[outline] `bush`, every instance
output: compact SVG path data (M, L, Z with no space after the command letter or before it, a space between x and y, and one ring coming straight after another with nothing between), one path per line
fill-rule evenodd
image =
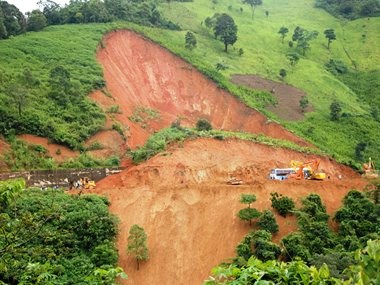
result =
M199 119L196 124L196 129L199 131L208 131L212 130L212 126L210 122L208 120L204 119Z
M272 212L268 210L265 210L258 220L257 225L261 227L262 229L272 233L277 233L279 229L279 227L274 216Z
M272 237L272 235L268 232L264 230L260 230L255 232L252 236L253 246L254 244L254 250L253 254L259 259L263 261L274 260L275 260L279 257L281 253L281 249L277 245L270 241Z
M294 258L298 257L307 262L311 255L308 249L305 245L304 243L304 239L303 235L299 232L293 232L283 238L281 241L283 245L284 249L283 253L285 261L290 261L296 259Z
M330 72L334 74L344 74L348 72L348 68L344 62L340 60L329 59L331 60L329 62L325 64L325 68Z
M271 192L271 199L272 203L271 206L278 211L278 212L281 216L286 217L287 214L291 213L292 209L293 211L295 207L295 203L294 202L291 198L287 197L281 195L283 194L278 194L277 192L273 192L272 194Z

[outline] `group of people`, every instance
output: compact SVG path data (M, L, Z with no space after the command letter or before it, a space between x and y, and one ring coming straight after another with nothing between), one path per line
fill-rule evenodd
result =
M81 179L74 181L70 181L70 190L75 189L83 189L88 187L86 187L89 183L89 179L86 177L82 178L79 178Z

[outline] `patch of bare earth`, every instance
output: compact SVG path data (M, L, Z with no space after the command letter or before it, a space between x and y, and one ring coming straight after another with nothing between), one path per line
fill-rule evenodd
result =
M236 74L231 77L231 81L236 84L241 85L255 89L271 92L270 93L277 99L278 103L276 106L271 105L266 108L275 114L280 118L286 120L292 121L301 120L304 118L304 114L301 109L299 103L302 97L307 95L305 92L299 89L284 83L277 82L267 79L265 79L257 75L242 75ZM310 106L304 111L309 112L313 110Z
M252 228L236 216L237 212L245 206L239 202L240 194L245 193L255 194L258 200L252 205L260 210L270 209L270 192L277 192L293 198L299 203L301 198L313 192L321 196L330 214L336 211L342 198L351 188L362 189L366 183L350 169L326 158L321 158L321 167L331 178L324 181L300 181L296 180L272 181L267 178L271 167L288 167L291 160L306 161L316 157L288 150L232 139L224 141L209 139L200 139L186 142L183 146L173 146L163 155L158 155L140 165L131 167L119 174L102 180L94 191L109 198L111 202L110 210L121 219L120 230L118 241L120 256L119 263L130 276L123 284L136 284L140 285L157 284L167 285L176 284L190 285L201 284L208 276L212 268L221 262L235 255L235 247ZM128 231L133 224L138 224L144 228L147 234L150 259L137 270L135 261L126 254ZM274 237L274 241L297 229L295 217L284 218L276 216L281 230ZM226 184L232 176L245 181L242 185L235 186Z
M49 156L59 163L68 160L68 159L77 157L80 153L76 151L74 151L64 146L58 144L52 143L46 138L28 134L24 134L19 136L18 137L18 138L30 144L40 145L44 147L47 151Z
M128 131L129 136L127 140L128 146L132 148L143 144L151 134L165 127L169 127L176 119L181 118L184 124L194 126L199 118L209 119L215 129L238 130L256 133L261 133L271 137L289 140L301 145L307 145L306 142L276 123L270 122L258 111L251 109L209 80L189 64L156 44L130 31L116 31L108 34L103 40L105 47L98 51L98 60L102 64L108 92L112 95L112 99L99 97L101 93L92 96L94 100L105 106L116 105L119 109L119 113L113 114L113 118L120 122L121 126ZM138 109L150 110L157 113L157 117L149 119L145 122L133 120Z
M224 260L234 256L237 244L252 228L235 216L243 206L239 202L241 193L251 193L258 196L254 206L261 210L270 208L270 192L278 192L296 199L298 203L302 197L312 192L320 194L330 214L340 206L341 199L351 188L362 189L366 183L350 169L322 157L320 168L332 178L325 181L272 181L267 179L270 169L276 167L289 167L291 160L308 161L315 156L233 139L221 141L204 138L185 142L182 147L173 146L167 151L138 166L131 165L118 175L108 177L98 183L95 193L107 196L111 202L110 210L121 219L118 243L120 255L119 263L130 276L123 284L138 284L189 285L201 284L208 276L212 268ZM248 108L228 93L220 89L187 63L150 41L130 31L119 31L108 34L104 39L105 47L98 52L98 59L103 67L108 91L112 98L100 93L91 96L105 108L117 104L120 112L112 114L111 123L119 122L127 134L127 146L133 148L144 143L153 132L168 126L179 117L185 125L193 126L199 117L209 119L215 128L230 130L241 130L254 133L261 133L277 138L290 140L301 145L307 145L304 141L277 124L268 122L262 114ZM148 236L150 259L137 270L135 260L126 254L128 231L133 224L138 224L144 228ZM284 218L277 217L281 231L273 237L275 241L296 229L295 217ZM226 184L231 177L243 180L245 184L236 186ZM141 118L141 109L153 111L160 115L149 118L148 112ZM298 107L300 95L294 102ZM290 114L295 110L286 111Z

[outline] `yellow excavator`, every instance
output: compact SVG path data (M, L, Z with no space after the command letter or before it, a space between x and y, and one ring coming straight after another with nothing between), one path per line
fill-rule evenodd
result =
M307 162L291 161L291 165L295 172L295 173L289 175L289 178L293 178L298 180L305 179L324 180L326 177L326 173L322 172L318 172L318 168L320 163L320 159L314 159L312 160Z

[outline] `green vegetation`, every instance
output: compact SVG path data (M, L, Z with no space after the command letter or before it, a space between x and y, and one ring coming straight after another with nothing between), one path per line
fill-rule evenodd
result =
M276 209L279 214L284 217L285 217L293 211L295 207L295 203L294 203L293 199L290 198L276 192L272 192L271 195L271 206L275 209Z
M353 265L347 268L346 272L348 276L346 280L334 277L330 273L330 269L326 264L322 265L319 269L314 266L309 266L303 261L298 260L285 263L280 261L272 260L264 262L252 256L243 267L235 264L228 264L219 266L213 269L213 277L205 281L204 285L231 285L260 284L338 284L342 285L355 284L378 284L380 280L380 273L378 264L380 260L380 240L375 241L368 241L367 246L362 250L358 250L355 254L357 265Z
M212 126L210 122L208 120L204 119L199 119L196 124L196 129L199 131L208 131L212 130Z
M171 128L163 129L152 135L144 145L130 152L131 157L135 163L140 163L161 152L165 151L168 145L177 142L182 142L186 139L190 139L200 137L207 137L222 140L228 138L235 138L254 142L274 147L278 147L285 148L305 153L311 153L319 155L324 155L324 153L314 148L302 147L294 143L284 140L275 139L259 134L260 135L240 132L232 132L219 130L199 131L196 129L192 129L180 127L177 121L173 123Z
M230 261L224 263L213 270L213 277L204 284L244 284L258 282L269 284L289 283L298 281L304 284L340 284L376 284L380 281L379 277L380 269L380 233L378 225L380 221L380 205L367 198L363 193L353 190L347 194L343 201L343 207L336 212L334 219L339 225L339 234L331 230L328 225L329 216L321 199L317 194L311 194L303 199L301 208L294 210L298 219L299 230L288 235L281 240L281 247L270 241L272 237L270 231L275 232L276 224L270 211L265 211L260 220L260 227L267 227L267 230L258 230L248 233L238 245L236 249L237 256ZM280 195L272 192L272 198L279 202ZM276 259L282 260L287 262L280 262ZM266 222L262 221L265 217Z
M225 48L224 51L227 52L228 45L233 45L237 40L237 27L232 17L225 13L221 14L216 17L216 22L214 27L214 32L215 38L219 38L224 44Z
M341 16L350 19L354 19L362 17L375 17L380 16L380 0L354 0L350 1L332 0L315 0L315 6L324 9L333 15L337 16Z
M147 236L143 228L135 224L131 228L129 232L128 240L127 253L131 255L135 258L136 258L137 266L137 270L139 270L139 265L141 261L145 261L149 259L149 254L146 242L147 238Z
M41 145L28 144L21 140L10 138L9 142L10 142L11 149L4 154L4 160L9 168L13 171L36 169L46 169L69 168L84 168L103 167L118 166L120 162L119 158L115 156L112 156L104 160L94 158L85 152L81 153L77 158L68 160L62 163L57 162L47 154L47 150ZM88 151L102 148L101 144L95 142L86 149Z
M195 35L191 32L187 32L185 36L185 47L190 50L194 49L196 47L197 43Z
M50 27L39 33L31 33L25 36L0 41L0 60L2 64L0 68L0 134L7 136L22 133L28 133L48 137L53 141L80 150L84 141L90 136L102 128L105 120L105 116L98 106L89 100L86 96L90 91L104 86L101 69L95 60L96 47L103 33L108 29L104 26L91 26L81 26L82 32L77 33L77 27L68 26L60 27ZM80 50L69 57L66 56L69 50Z
M0 255L0 280L8 284L114 284L117 276L126 277L122 269L116 266L118 255L115 245L115 241L117 230L117 219L108 212L108 201L104 198L91 195L74 196L65 194L58 190L47 190L31 189L25 190L25 184L23 180L11 180L0 183Z
M275 217L272 212L268 210L264 210L256 224L262 229L269 232L273 234L278 232L279 231L279 227L275 218Z
M255 202L256 200L256 196L252 194L242 194L240 198L240 202L248 205L247 207L242 209L238 212L238 216L241 220L248 221L249 221L250 226L252 223L252 219L258 218L261 214L260 213L257 209L253 208L251 208L251 203Z
M200 24L210 13L210 5L205 5L204 1L185 3L171 2L170 12L166 5L162 5L162 14L171 20L180 24L183 29L193 32L197 38L197 49L190 52L185 49L177 32L140 29L145 35L163 45L190 62L207 76L238 97L250 107L257 108L273 119L281 122L288 128L316 145L339 161L356 168L360 165L355 156L355 147L364 137L370 142L363 155L365 157L373 157L376 161L380 159L380 149L376 141L380 141L380 125L373 117L380 112L372 107L379 105L367 103L380 89L377 83L379 60L379 53L374 47L379 45L377 33L380 28L380 18L361 19L350 22L334 18L320 9L316 9L313 3L299 0L288 2L269 0L263 1L262 8L271 12L271 16L268 20L264 14L257 13L253 23L250 9L242 10L241 4L219 0L212 13L223 13L228 11L238 27L238 39L229 53L224 54L207 27L207 23ZM304 121L290 122L282 121L265 111L265 105L275 103L254 94L248 96L227 80L233 74L257 74L273 80L278 80L279 66L288 71L284 81L305 91L314 111L305 113ZM280 28L285 27L292 32L298 26L310 31L317 31L320 35L309 43L310 49L303 55L304 46L297 47L297 43L291 48L281 44L282 40L278 33ZM326 73L324 65L331 59L339 60L347 66L352 74L347 78ZM337 123L329 119L329 106L335 100L341 104L343 113L347 115ZM327 49L327 41L323 33L327 29L333 29L336 37L331 49ZM210 71L215 70L215 62L223 62L228 68L210 76ZM237 51L244 47L244 56L240 57ZM365 90L359 97L357 89ZM290 52L292 61L286 57ZM269 93L266 98L273 98ZM353 83L348 85L347 80Z

